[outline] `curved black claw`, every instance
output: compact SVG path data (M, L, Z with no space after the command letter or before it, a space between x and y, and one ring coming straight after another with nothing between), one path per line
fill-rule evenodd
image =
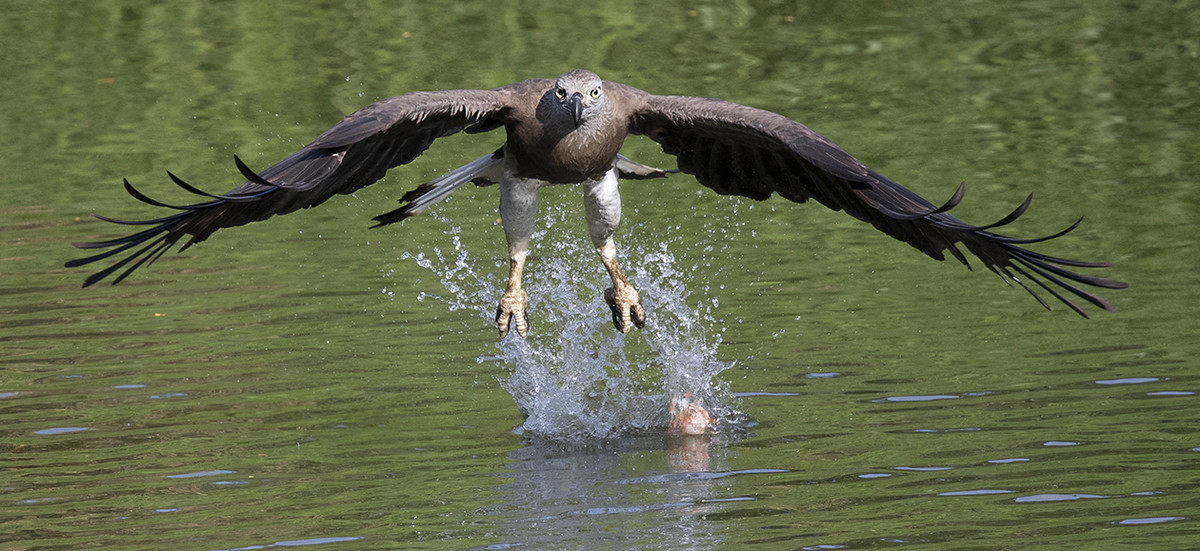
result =
M641 304L639 294L629 285L624 285L618 290L612 287L607 288L604 295L606 302L610 308L614 326L620 333L627 333L635 326L640 329L645 327L646 319L646 314Z
M526 337L529 331L528 316L528 295L521 289L505 291L497 308L496 320L499 336L503 338L508 335L510 329L515 328L519 336Z

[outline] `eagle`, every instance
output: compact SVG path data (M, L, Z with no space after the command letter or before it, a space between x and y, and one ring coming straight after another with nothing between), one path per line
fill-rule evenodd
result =
M95 214L99 220L143 229L109 240L72 243L76 248L108 250L65 263L70 268L117 257L117 261L84 279L84 288L113 275L115 285L143 265L149 265L183 239L180 251L206 239L216 231L315 206L339 194L348 194L381 180L389 169L412 162L437 140L462 132L473 134L505 129L502 147L403 194L399 208L373 218L377 228L417 215L466 183L498 186L501 223L508 245L509 275L495 315L496 326L502 339L513 329L522 337L529 333L528 296L521 286L541 186L577 185L583 194L588 234L613 285L604 292L615 329L623 333L647 323L640 296L619 267L614 236L622 215L618 179L661 178L678 171L720 194L763 200L775 195L800 204L810 199L856 218L940 261L947 252L970 269L963 247L991 271L1025 289L1047 310L1051 305L1037 293L1042 290L1085 318L1089 316L1076 299L1111 312L1114 304L1081 286L1126 289L1125 282L1080 273L1075 269L1104 268L1111 264L1054 257L1025 247L1060 237L1077 228L1082 218L1055 234L1031 238L1009 237L993 231L1019 218L1030 206L1032 194L1004 218L987 225L971 225L948 213L964 198L964 184L942 205L934 204L864 165L825 137L794 120L773 112L712 98L651 94L624 84L603 80L593 72L576 68L554 79L532 79L488 90L419 91L377 101L349 115L303 148L263 171L255 172L235 155L234 162L245 181L223 194L209 193L168 172L172 183L202 198L194 204L174 205L152 199L124 180L124 188L134 199L173 212L149 220L121 220ZM628 159L619 153L628 135L644 135L676 159L677 170L659 170Z

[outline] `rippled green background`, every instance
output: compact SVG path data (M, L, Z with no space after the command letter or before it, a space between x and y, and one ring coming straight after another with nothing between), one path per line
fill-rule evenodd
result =
M1197 316L1200 122L1200 10L1195 2L906 2L522 3L371 2L5 2L0 43L0 549L426 548L931 548L1187 548L1200 537ZM753 420L747 435L695 446L651 436L569 445L515 435L522 416L498 382L512 367L488 360L498 349L485 305L465 302L409 255L453 257L456 236L481 278L501 284L503 249L494 188L464 189L425 218L368 232L369 217L391 209L406 189L496 147L498 136L454 136L378 185L302 213L220 233L182 255L170 254L117 287L78 288L86 272L60 267L76 253L66 243L114 234L89 212L125 217L156 214L124 195L121 177L164 201L186 200L165 178L164 168L216 193L237 182L233 153L260 169L289 154L358 106L409 90L495 86L578 67L654 92L714 96L777 111L812 126L874 168L938 203L966 180L962 217L980 224L998 218L1034 191L1034 206L1015 230L1030 235L1054 231L1085 214L1080 230L1038 250L1117 263L1106 274L1132 284L1108 295L1122 311L1081 321L1063 308L1050 312L990 275L931 260L851 219L818 206L719 198L684 177L625 185L624 250L649 251L666 242L719 359L736 363L722 375ZM557 188L542 195L555 228L540 238L527 276L534 281L556 262L602 279L593 257L561 258L564 241L585 236L576 191ZM669 163L648 140L630 139L624 153L651 164Z

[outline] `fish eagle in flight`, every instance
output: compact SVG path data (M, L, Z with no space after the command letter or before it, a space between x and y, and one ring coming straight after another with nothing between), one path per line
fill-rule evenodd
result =
M1113 304L1079 285L1121 290L1126 283L1073 271L1078 268L1102 268L1110 264L1067 259L1034 252L1024 246L1061 237L1077 227L1081 219L1060 232L1037 238L1014 238L992 231L1017 219L1029 207L1031 196L1001 220L985 225L969 225L947 212L964 198L964 185L943 205L936 205L869 168L824 137L800 123L775 113L712 98L654 95L623 84L603 80L588 70L570 70L556 79L533 79L489 90L454 90L414 92L377 101L350 115L298 151L258 174L236 157L234 162L246 181L224 194L210 194L167 172L174 184L203 198L194 204L170 205L151 198L124 181L125 190L137 200L175 212L155 219L128 221L96 215L101 220L145 229L112 240L72 243L77 248L109 250L67 262L66 267L81 266L124 254L113 264L84 279L85 288L115 273L114 285L140 267L151 263L184 238L181 251L221 230L319 205L337 194L348 194L382 179L388 169L412 162L436 140L459 132L480 133L504 127L506 140L499 149L404 194L399 208L375 217L376 228L417 214L469 181L479 185L499 184L501 223L507 239L510 273L495 316L499 333L528 334L527 295L520 285L534 227L538 188L549 185L579 184L584 196L588 232L613 285L604 292L617 331L644 326L646 316L638 294L619 268L613 236L621 218L618 178L661 178L668 173L635 162L618 154L628 134L643 135L660 144L664 152L676 157L678 170L718 193L763 200L775 194L794 202L815 201L858 219L936 259L943 260L946 251L970 268L960 244L993 272L1027 290L1043 307L1050 308L1037 290L1045 291L1085 318L1087 314L1073 297L1112 312Z

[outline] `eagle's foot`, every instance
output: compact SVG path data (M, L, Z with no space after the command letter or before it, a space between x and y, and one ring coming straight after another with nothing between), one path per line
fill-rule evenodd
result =
M612 317L615 329L623 333L628 333L633 326L640 328L645 327L646 315L640 301L640 297L636 290L628 284L607 288L604 297L612 312Z
M519 336L526 337L529 331L527 310L528 300L528 294L520 289L510 289L505 292L500 301L496 315L496 322L500 337L505 337L509 332L511 323L511 328L515 328Z

